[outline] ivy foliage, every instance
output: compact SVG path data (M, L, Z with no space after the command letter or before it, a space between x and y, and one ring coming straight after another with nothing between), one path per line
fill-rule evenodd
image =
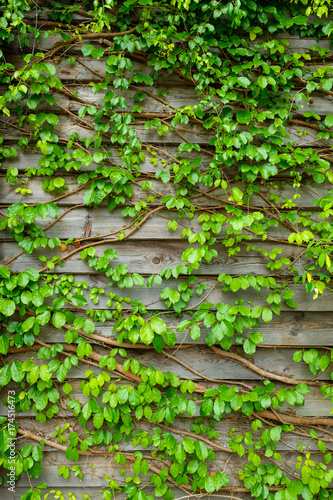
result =
M97 463L102 469L99 498L110 500L117 494L135 500L186 498L190 496L248 494L261 500L331 499L332 469L330 419L290 415L290 407L304 407L314 393L322 400L333 397L330 371L331 349L322 349L319 340L292 352L294 371L302 364L303 379L276 372L274 362L265 369L256 361L272 343L269 335L292 310L329 310L331 288L332 208L333 73L330 40L333 22L319 17L326 13L324 1L313 18L307 17L319 3L236 0L232 1L202 0L111 0L75 3L10 0L0 3L1 165L3 174L0 228L5 257L0 268L0 338L2 398L9 411L0 418L0 442L3 489L14 476L22 500L93 498L90 490L63 494L46 481L51 468L44 455L62 453L56 472L71 485L93 476ZM153 241L160 257L141 257L146 241ZM176 254L163 268L164 251ZM207 368L211 361L224 369ZM284 459L289 448L292 459Z

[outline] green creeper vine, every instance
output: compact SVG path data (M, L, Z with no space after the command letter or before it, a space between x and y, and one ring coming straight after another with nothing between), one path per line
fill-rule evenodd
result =
M225 0L115 0L71 2L11 0L0 2L1 214L0 317L1 388L0 457L3 491L23 500L96 498L88 487L84 493L71 484L88 486L97 464L102 464L103 476L98 498L110 500L116 495L135 500L214 497L269 500L326 499L332 498L332 416L309 416L299 411L315 393L320 402L333 398L331 379L332 344L312 343L292 349L280 342L276 345L290 352L288 370L276 371L276 363L261 365L262 353L276 353L269 338L286 315L306 304L306 309L329 314L332 289L333 141L333 73L331 43L333 21L328 17L330 2ZM52 464L61 482L67 478L70 491L61 491L48 481L47 456L62 456ZM158 255L151 260L143 253L153 245ZM164 267L164 252L174 255ZM111 461L113 474L104 473Z

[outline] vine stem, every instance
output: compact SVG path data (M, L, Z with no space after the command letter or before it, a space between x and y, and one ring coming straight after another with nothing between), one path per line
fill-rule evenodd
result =
M259 367L258 367L245 358L229 351L225 351L220 349L213 345L209 347L215 353L220 356L229 358L236 361L240 363L254 372L260 375L265 378L269 379L270 378L290 385L307 384L305 385L319 386L324 385L324 382L316 381L312 380L308 381L304 380L298 380L288 377L272 373Z

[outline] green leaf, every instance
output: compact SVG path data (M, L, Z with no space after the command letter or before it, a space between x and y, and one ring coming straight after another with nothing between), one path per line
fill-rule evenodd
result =
M166 333L166 326L165 322L161 319L157 317L151 319L151 326L156 333L160 335L162 335Z
M253 118L253 116L251 112L246 110L240 111L242 112L237 113L236 118L239 123L248 125L251 121Z
M86 333L90 335L91 334L93 333L95 329L95 325L93 321L89 319L87 319L84 321L84 325L83 328Z
M49 208L48 204L38 204L36 208L37 208L37 213L42 219L46 218L49 214Z
M242 400L241 396L237 395L235 395L232 399L230 403L231 408L235 411L237 411L241 408L242 404Z
M13 315L16 307L14 302L10 299L5 299L0 301L0 311L3 315L8 317Z
M22 365L21 362L14 360L12 363L11 367L11 371L12 379L16 382L21 382L24 377L24 373L22 369Z
M191 327L190 334L191 338L195 341L199 340L199 339L201 335L201 331L199 326L198 325L194 325Z
M260 398L260 402L261 406L265 409L269 407L271 404L271 399L269 395L265 394L263 394Z
M282 428L281 426L277 426L271 429L270 430L270 436L272 440L276 442L279 441L279 440L281 436Z
M293 23L299 25L305 25L307 24L309 20L308 17L300 14L292 18Z
M92 51L94 50L94 46L89 44L85 45L81 48L82 53L84 56L88 56L91 55Z
M83 200L86 205L92 204L95 198L95 191L94 189L90 189L86 191L83 197Z
M22 332L26 332L31 329L32 329L35 323L36 319L35 317L28 317L22 324Z
M9 269L6 268L0 265L0 277L7 278L11 277L10 276L10 272Z
M67 373L67 369L63 363L58 369L56 375L57 378L59 382L63 382L65 380Z
M195 415L196 411L196 405L194 401L190 399L187 403L187 412L191 417Z
M96 413L95 412L93 420L94 425L98 430L103 424L104 420L104 416L103 411L100 411Z
M263 307L262 318L264 322L270 322L272 319L273 318L273 314L271 310L265 307L264 309Z
M9 338L6 334L2 334L1 336L0 334L0 353L6 355L8 351L9 345Z
M0 369L0 386L4 387L6 385L9 383L12 377L11 372L11 367L10 365L6 365Z
M197 455L200 460L204 461L207 459L208 455L208 450L204 443L201 441L197 441L195 446L195 450Z
M38 281L39 279L39 273L36 269L32 269L31 268L24 270L24 274L30 279L28 280L34 281Z
M211 493L216 490L215 489L213 478L209 476L206 476L205 479L205 490L209 493Z
M302 351L298 350L300 351L296 351L293 355L293 361L296 362L300 362L302 359Z
M54 126L58 124L59 120L58 116L52 113L48 113L46 117L47 122Z
M59 329L63 327L65 325L66 321L66 317L64 313L58 311L54 313L52 317L52 322L54 326L54 327Z
M141 327L140 332L140 338L143 343L147 345L151 344L153 340L154 336L154 332L151 326L147 323L146 323Z
M324 121L325 126L331 128L333 125L333 114L327 114Z
M32 458L36 461L41 461L43 457L43 453L41 448L39 446L35 445L32 450Z

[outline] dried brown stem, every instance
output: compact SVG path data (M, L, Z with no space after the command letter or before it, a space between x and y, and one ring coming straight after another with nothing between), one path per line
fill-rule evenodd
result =
M308 385L317 386L324 385L319 381L313 381L299 380L277 374L270 372L255 365L247 359L239 355L229 351L225 351L213 345L209 347L219 356L225 357L231 359L240 363L247 368L264 378L276 380L290 385L306 384Z

